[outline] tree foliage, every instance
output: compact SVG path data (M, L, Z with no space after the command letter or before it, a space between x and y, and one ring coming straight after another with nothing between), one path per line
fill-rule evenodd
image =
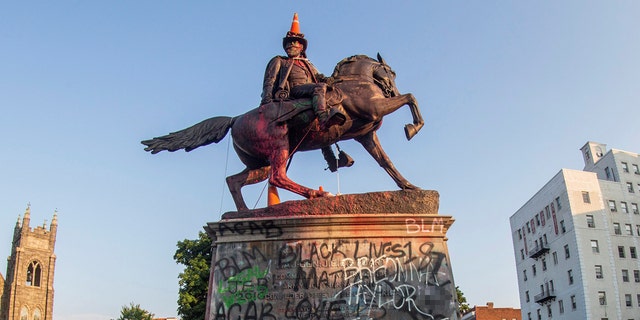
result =
M458 310L460 314L464 314L470 311L471 309L468 303L466 298L463 293L459 288L460 287L456 286L456 290L458 303Z
M174 256L175 261L185 266L184 271L179 274L179 286L178 313L183 320L202 320L205 318L207 294L210 271L210 265L212 256L211 251L211 246L212 242L206 233L200 231L198 240L190 240L186 239L178 242L176 252Z
M141 308L139 304L134 304L132 301L129 306L123 306L121 310L120 317L115 320L152 320L155 315L146 310Z

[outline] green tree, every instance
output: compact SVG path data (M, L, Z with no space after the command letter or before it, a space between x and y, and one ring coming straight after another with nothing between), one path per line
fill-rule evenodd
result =
M178 248L174 256L175 261L185 266L184 271L179 274L179 286L178 313L183 320L204 320L206 310L207 294L210 271L211 257L212 259L211 248L212 241L207 234L201 231L197 240L190 240L186 239L177 243Z
M459 288L460 287L456 286L456 290L458 303L458 310L460 314L464 314L470 311L471 309L468 303L466 298L463 293Z
M139 304L135 304L131 301L130 306L123 306L121 310L120 317L115 320L152 320L155 315L146 310L141 308Z

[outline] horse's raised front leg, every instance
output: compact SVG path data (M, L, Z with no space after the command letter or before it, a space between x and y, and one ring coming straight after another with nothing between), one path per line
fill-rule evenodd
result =
M242 196L241 189L243 186L258 183L267 179L268 177L270 166L260 168L256 169L252 169L246 168L239 173L228 177L226 179L227 184L238 211L249 210Z
M400 174L384 151L381 146L375 131L372 131L356 139L360 143L361 143L377 162L391 177L402 190L415 190L420 188L412 184Z
M382 109L384 115L386 115L396 111L396 110L405 105L409 106L412 116L413 123L405 125L405 134L408 141L424 126L424 121L419 110L417 101L411 92L407 94L404 94L390 98L386 98L380 102L376 101L379 105L377 107Z
M417 101L413 95L410 93L404 95L408 96L408 104L410 108L413 119L413 124L405 124L405 134L408 141L424 126L424 121L419 110Z
M269 178L269 183L274 186L287 190L300 195L306 198L313 198L326 196L330 196L332 194L327 192L308 188L296 183L288 178L286 174L286 166L289 156L288 150L284 149L274 150L270 157L271 167L271 174Z

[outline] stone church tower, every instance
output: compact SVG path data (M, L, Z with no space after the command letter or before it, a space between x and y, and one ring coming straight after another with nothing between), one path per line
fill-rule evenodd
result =
M30 207L27 208L21 223L19 217L15 226L11 254L7 263L7 271L4 278L0 274L0 320L51 320L53 312L53 299L54 295L53 282L56 257L54 251L57 229L57 216L55 212L48 230L46 224L30 229Z

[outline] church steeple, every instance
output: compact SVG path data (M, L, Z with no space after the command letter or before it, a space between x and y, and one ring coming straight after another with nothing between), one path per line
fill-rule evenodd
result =
M51 320L53 312L53 298L54 294L53 281L56 257L54 251L58 227L57 211L54 212L53 218L48 227L45 219L45 224L36 226L32 229L30 225L31 208L29 203L22 217L18 216L14 230L14 236L11 251L11 255L8 259L7 270L4 280L4 286L0 292L0 320L34 319Z

